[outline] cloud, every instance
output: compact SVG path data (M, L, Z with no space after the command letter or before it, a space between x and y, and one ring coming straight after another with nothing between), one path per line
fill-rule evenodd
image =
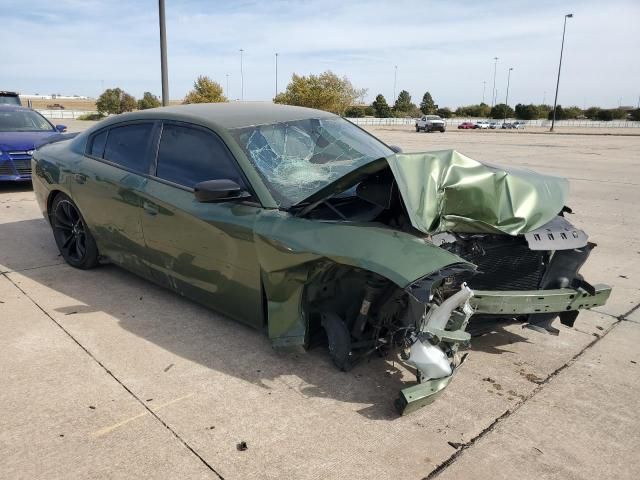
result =
M279 85L282 90L292 73L318 73L328 69L349 77L356 86L369 89L369 100L379 93L392 97L394 65L398 65L397 91L407 89L418 103L424 91L430 90L438 104L453 106L481 101L484 81L486 83L485 99L489 102L493 77L493 56L499 57L496 85L499 100L504 99L507 67L513 67L509 103L551 101L555 83L564 13L573 12L575 16L568 24L559 101L564 104L599 104L603 105L636 104L640 66L636 59L640 41L636 33L640 4L632 1L567 1L561 5L549 0L533 2L421 2L399 0L386 2L324 0L320 2L220 2L167 0L167 25L171 98L182 98L198 74L207 74L225 86L228 73L231 98L240 96L240 48L244 48L245 100L267 100L274 96L275 52L279 52ZM13 88L24 92L98 94L102 86L121 86L138 97L146 90L160 92L157 2L152 0L129 2L67 1L14 2L4 8L0 42L3 46L3 88Z

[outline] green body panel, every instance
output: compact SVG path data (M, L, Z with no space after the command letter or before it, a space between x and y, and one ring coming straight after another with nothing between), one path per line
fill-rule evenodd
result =
M570 288L529 291L484 291L476 290L470 302L476 314L515 314L517 315L541 313L557 313L591 308L604 305L610 296L611 287L603 284L594 285L595 295L591 295L582 290L575 290Z
M413 412L434 402L442 391L446 388L453 378L453 375L443 378L426 381L401 390L399 396L395 402L395 407L399 414L406 415Z
M422 277L451 264L468 262L418 237L382 226L342 222L328 222L314 221L295 217L287 213L274 210L263 210L255 225L257 254L263 273L264 283L268 301L269 321L269 334L272 339L287 344L303 344L305 340L306 324L300 302L305 285L309 282L318 263L328 261L351 266L379 274L403 288Z
M433 233L449 231L471 233L505 233L511 235L521 234L541 227L557 216L564 206L568 191L568 181L564 179L529 171L493 166L474 160L452 150L423 153L397 154L387 159L392 170L412 223L415 228L427 233Z

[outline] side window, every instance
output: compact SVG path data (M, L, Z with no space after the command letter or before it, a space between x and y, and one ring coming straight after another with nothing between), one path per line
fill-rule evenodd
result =
M120 127L114 127L109 130L104 151L104 158L127 168L147 173L149 169L149 147L150 138L153 128L153 123L140 123L127 125Z
M222 141L212 134L202 130L174 124L165 124L163 128L159 146L157 166L157 176L161 178L183 186L191 187L202 181L218 179L232 179L240 185L244 184L234 160Z
M91 146L89 150L89 154L95 157L102 158L103 155L108 132L106 130L94 136L91 141Z

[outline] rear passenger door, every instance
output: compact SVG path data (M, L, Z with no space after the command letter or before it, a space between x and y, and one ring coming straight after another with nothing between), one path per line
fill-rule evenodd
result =
M155 177L149 180L144 189L142 224L152 269L157 281L174 289L179 293L255 327L263 325L260 272L253 242L253 225L261 207L254 200L213 203L200 203L194 198L193 187L199 182L217 179L230 179L247 189L247 183L233 156L222 140L212 131L195 125L178 122L163 122L157 156Z
M151 170L161 123L152 121L137 121L113 125L97 132L89 138L85 155L75 169L71 188L72 194L98 244L100 253L116 263L138 274L149 277L150 272L145 261L145 244L142 231L141 220L142 201L140 195L146 184Z

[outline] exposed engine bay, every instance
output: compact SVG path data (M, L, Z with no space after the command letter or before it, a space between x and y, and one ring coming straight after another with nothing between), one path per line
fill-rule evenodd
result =
M475 291L530 291L571 288L581 289L593 294L595 288L587 283L578 272L595 245L588 242L586 234L572 226L563 216L571 210L565 207L554 220L541 228L522 235L483 233L444 232L430 235L413 228L391 171L387 168L363 179L345 191L315 204L301 206L298 215L322 221L383 224L390 228L412 234L452 253L476 266L466 264L452 265L415 282L404 290L381 276L364 270L328 263L322 267L306 290L304 303L312 335L326 334L330 355L335 365L345 371L372 353L383 355L396 352L405 364L415 369L419 389L405 388L396 402L397 411L405 413L433 401L433 396L447 385L454 371L464 360L459 351L468 347L472 334L483 334L486 326L501 320L519 321L538 331L557 335L559 331L550 324L559 314L562 324L572 326L578 314L577 310L523 314L504 313L475 314L473 299Z

